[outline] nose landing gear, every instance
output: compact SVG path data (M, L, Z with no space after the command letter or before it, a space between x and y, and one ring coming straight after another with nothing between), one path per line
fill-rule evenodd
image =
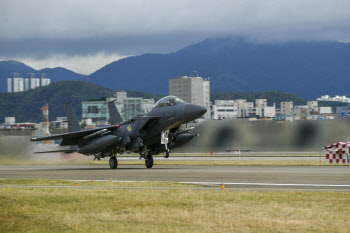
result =
M170 153L169 149L167 147L163 154L164 156L164 158L168 158Z

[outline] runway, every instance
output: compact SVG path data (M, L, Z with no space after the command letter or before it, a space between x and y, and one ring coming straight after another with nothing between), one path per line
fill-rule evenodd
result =
M141 165L121 165L115 170L110 169L108 165L68 165L63 166L0 166L0 178L23 178L46 179L85 180L107 180L111 179L114 181L151 181L180 182L193 183L203 185L214 186L222 183L226 185L226 188L234 190L248 190L261 191L282 190L327 191L350 192L350 167L346 166L244 166L234 166L228 165L222 166L210 165L212 166L192 165L158 165L151 169L147 169Z

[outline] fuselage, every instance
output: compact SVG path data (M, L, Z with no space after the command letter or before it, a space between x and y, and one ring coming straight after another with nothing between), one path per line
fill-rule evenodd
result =
M176 97L165 97L156 103L154 108L149 112L142 116L133 118L121 123L118 127L112 130L111 135L115 135L119 139L127 139L126 143L131 143L136 139L141 139L143 145L151 146L160 144L161 133L168 130L175 129L182 125L192 121L202 116L207 111L204 107L187 103ZM140 149L136 147L135 149Z

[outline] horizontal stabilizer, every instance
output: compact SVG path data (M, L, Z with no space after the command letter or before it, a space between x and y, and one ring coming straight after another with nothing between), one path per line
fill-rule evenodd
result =
M73 153L77 151L73 149L64 149L66 150L62 150L50 151L46 151L38 152L34 152L35 154L44 153L57 153L61 152L66 153Z

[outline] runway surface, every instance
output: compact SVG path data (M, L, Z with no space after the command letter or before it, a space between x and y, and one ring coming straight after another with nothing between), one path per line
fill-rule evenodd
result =
M224 183L226 188L234 190L249 190L260 191L283 190L324 191L350 192L350 166L242 166L235 166L227 165L223 166L181 165L157 165L151 169L147 169L141 165L121 165L115 170L110 169L108 165L66 165L64 166L0 166L0 178L24 178L47 179L84 180L107 180L111 179L115 181L150 181L183 182L194 183L202 185L206 184L211 185Z

